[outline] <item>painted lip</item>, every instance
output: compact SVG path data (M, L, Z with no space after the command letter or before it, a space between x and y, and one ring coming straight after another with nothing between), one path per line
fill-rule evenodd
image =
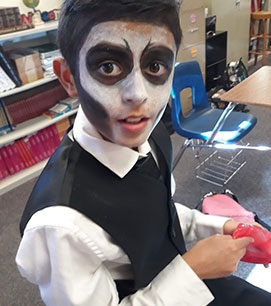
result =
M118 120L119 123L123 129L124 130L127 132L138 133L144 130L149 120L149 118L141 116L130 116L124 119Z

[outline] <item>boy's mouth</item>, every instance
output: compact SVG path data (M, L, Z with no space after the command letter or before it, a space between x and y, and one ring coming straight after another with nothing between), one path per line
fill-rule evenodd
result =
M135 116L131 116L124 119L119 120L120 124L121 124L122 128L128 132L142 132L145 128L148 122L149 118L141 116L137 117Z
M136 124L142 121L147 120L148 119L144 117L128 117L130 118L126 118L120 121L126 122L124 123Z

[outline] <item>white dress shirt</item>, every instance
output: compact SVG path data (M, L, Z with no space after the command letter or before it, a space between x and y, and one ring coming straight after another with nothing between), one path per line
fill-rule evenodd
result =
M55 306L68 306L72 305L85 306L112 306L116 305L147 306L204 306L209 304L214 298L204 283L194 272L179 255L158 274L148 286L125 298L120 303L114 279L132 279L131 265L128 257L124 252L101 227L79 212L71 208L63 206L55 206L43 209L34 214L27 225L16 256L16 262L21 275L39 286L41 297L46 305ZM92 125L88 122L80 107L75 121L73 131L74 137L81 146L117 175L122 178L129 172L141 156L146 156L151 149L147 141L137 151L103 140ZM177 211L186 243L194 243L201 239L214 234L221 234L223 225L227 219L223 218L203 215L199 211L191 210L180 204L176 204Z

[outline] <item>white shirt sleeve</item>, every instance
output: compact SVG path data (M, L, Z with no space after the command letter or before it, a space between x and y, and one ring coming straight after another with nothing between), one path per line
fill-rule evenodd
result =
M108 267L116 265L130 264L127 256L118 246L113 243L108 235L100 227L78 212L66 207L57 206L38 211L29 221L17 253L16 262L20 273L31 282L38 285L44 303L49 306L70 306L74 305L83 306L89 305L104 306L126 305L133 306L174 306L179 305L204 306L209 304L214 298L206 286L197 276L181 257L177 256L147 287L127 297L120 302L118 296L112 272Z
M207 215L195 209L191 209L179 203L175 203L176 208L185 241L188 244L195 243L195 242L215 234L223 234L223 226L227 220L230 220L230 218L221 217L217 216Z

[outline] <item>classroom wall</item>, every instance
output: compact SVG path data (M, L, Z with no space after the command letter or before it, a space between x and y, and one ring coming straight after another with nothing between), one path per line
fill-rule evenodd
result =
M0 0L0 7L10 7L14 6L19 7L21 15L22 14L24 14L32 10L24 5L22 0ZM36 9L43 11L46 11L54 9L60 8L61 4L62 4L63 0L40 0L40 2Z
M227 62L233 61L237 61L241 56L246 66L248 59L249 37L250 18L250 14L251 0L239 0L240 5L236 5L237 0L204 0L205 6L206 8L207 6L209 11L208 15L217 15L217 30L224 30L228 31L228 39L227 58Z

